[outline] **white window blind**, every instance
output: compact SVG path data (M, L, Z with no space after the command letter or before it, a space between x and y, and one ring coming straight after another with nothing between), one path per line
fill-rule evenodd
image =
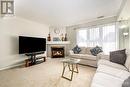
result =
M100 25L95 27L83 28L77 29L77 44L82 47L92 47L97 46L97 45L102 47L104 52L107 54L111 51L115 50L116 48L116 31L115 24L108 24L104 25Z

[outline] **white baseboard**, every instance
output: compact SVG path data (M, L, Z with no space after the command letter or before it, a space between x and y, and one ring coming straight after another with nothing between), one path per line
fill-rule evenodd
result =
M23 65L24 65L24 60L19 60L14 62L11 64L6 65L8 66L2 67L1 66L0 70L3 70L13 68Z
M0 72L2 70L9 69L19 66L24 65L24 63L20 63L22 64L17 64L4 67L5 68L0 68Z
M14 68L22 65L25 65L24 60L26 59L21 59L23 60L19 60L15 62L14 63L1 68L0 67L0 72L2 70ZM50 59L52 58L48 58L46 59ZM23 62L23 63L22 64L22 62Z

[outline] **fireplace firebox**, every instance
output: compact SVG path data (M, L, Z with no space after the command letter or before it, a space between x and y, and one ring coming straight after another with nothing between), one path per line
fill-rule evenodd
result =
M62 46L55 46L51 47L51 57L54 58L63 58L64 56L64 47Z

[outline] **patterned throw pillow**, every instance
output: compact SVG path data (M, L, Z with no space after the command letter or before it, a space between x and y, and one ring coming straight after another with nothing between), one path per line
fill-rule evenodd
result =
M75 54L79 54L79 53L81 50L82 49L77 46L79 45L76 45L72 50Z
M97 46L92 49L90 49L91 54L95 56L97 56L98 53L103 52L102 47Z
M126 51L125 53L126 49L122 49L124 50L119 50L111 52L110 53L110 61L116 63L123 65L125 64L126 58Z

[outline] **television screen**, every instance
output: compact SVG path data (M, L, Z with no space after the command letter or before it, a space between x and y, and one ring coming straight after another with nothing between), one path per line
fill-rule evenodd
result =
M46 39L44 38L30 37L23 36L19 36L19 54L31 53L43 51L46 51Z

